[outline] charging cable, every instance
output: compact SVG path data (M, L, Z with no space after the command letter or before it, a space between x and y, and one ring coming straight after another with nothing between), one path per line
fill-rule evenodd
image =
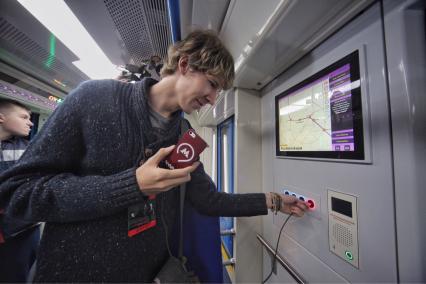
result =
M268 276L267 276L265 280L262 281L262 284L266 283L272 275L273 272L276 265L276 259L279 243L282 231L283 231L284 227L290 218L293 214L294 213L290 213L284 222L280 230L279 235L277 241L276 248L274 254L273 261L271 269L271 271Z

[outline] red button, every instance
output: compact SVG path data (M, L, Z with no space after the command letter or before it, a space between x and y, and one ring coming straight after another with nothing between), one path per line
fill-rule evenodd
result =
M310 200L307 200L308 207L311 209L314 209L315 208L315 204L313 200L309 199Z

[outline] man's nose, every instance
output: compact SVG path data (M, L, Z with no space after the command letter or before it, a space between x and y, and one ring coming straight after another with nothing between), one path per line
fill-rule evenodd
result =
M218 94L219 93L215 90L212 90L207 97L207 99L209 102L209 104L214 105L215 102L217 98Z
M34 125L32 121L29 120L28 123L29 126L32 127Z

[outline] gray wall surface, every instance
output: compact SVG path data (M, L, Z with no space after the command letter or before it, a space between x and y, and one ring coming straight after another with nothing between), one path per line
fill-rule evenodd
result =
M426 86L426 64L425 13L426 1L400 1L394 0L392 1L384 1L384 28L386 44L389 82L389 93L392 129L395 181L395 204L396 214L399 280L403 282L426 282L426 245L424 241L426 237L426 207L424 203L426 196L425 186L426 182L426 98L425 94Z
M319 199L317 212L300 219L292 218L287 224L279 246L279 251L308 282L397 282L397 264L394 199L393 163L388 92L380 3L377 3L346 26L262 90L262 158L263 176L262 185L265 190L272 189L278 192L287 187L299 193ZM354 51L358 50L359 54L364 123L364 145L366 149L367 159L362 163L343 161L304 159L277 158L275 154L275 132L274 97L279 94ZM353 195L358 198L358 220L359 270L330 252L328 238L328 222L327 193L329 189ZM269 216L263 217L263 236L271 244L275 245L277 236L285 215ZM281 272L270 281L286 282L287 276ZM270 264L266 255L264 261L264 275L269 274Z

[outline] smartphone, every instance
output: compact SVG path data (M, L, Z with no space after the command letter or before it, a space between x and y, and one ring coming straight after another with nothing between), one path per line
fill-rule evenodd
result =
M173 152L166 157L165 162L166 166L170 169L175 169L184 168L191 165L200 158L198 157L202 152L208 145L195 131L194 129L188 129L181 137L178 142Z

